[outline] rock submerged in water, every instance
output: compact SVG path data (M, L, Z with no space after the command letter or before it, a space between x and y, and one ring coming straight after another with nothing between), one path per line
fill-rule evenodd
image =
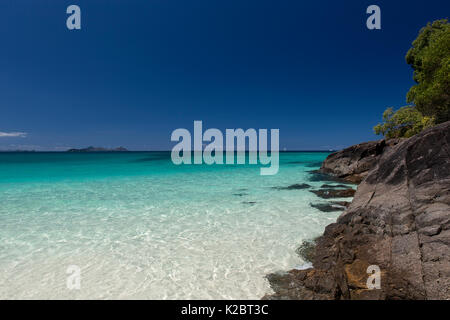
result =
M334 185L328 184L324 184L320 187L323 188L327 189L334 188L341 188L345 189L349 188L349 185L340 184Z
M305 261L311 262L314 256L314 250L316 246L316 239L312 240L307 240L303 241L301 245L296 249L296 253Z
M306 189L312 187L308 184L304 183L300 184L296 184L290 185L286 187L272 187L273 189L280 190L293 190Z
M312 182L321 182L325 181L343 183L350 183L354 184L354 182L350 182L345 180L345 179L326 173L324 173L320 172L320 168L319 170L315 170L307 171L310 175L310 176L308 180Z
M313 193L320 197L325 199L334 198L349 197L353 197L355 193L355 190L351 188L347 188L349 189L327 189L311 190L309 191Z
M319 210L323 212L332 212L341 211L345 210L348 205L343 205L342 203L350 203L343 201L341 202L334 202L314 203L310 203L310 206Z
M342 206L347 208L350 204L352 202L344 201L333 201L330 203L337 205Z
M347 159L335 167L334 175L358 176L364 179L359 186L354 198L348 209L338 218L337 222L327 226L323 235L318 238L312 259L313 268L271 274L267 277L275 293L271 295L265 295L265 299L450 299L450 121L424 131L408 139L387 147L371 143L367 152L362 151L362 144L354 147L355 157L347 151ZM367 268L372 265L378 266L381 271L381 289L368 290L366 282L368 278ZM330 161L322 167L332 171ZM353 170L344 171L344 162Z

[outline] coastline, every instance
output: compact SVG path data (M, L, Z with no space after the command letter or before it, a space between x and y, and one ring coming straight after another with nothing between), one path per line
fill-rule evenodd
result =
M315 240L315 245L306 246L304 251L312 261L312 268L269 274L267 277L275 294L263 296L263 299L310 299L314 300L333 299L450 299L450 122L445 122L408 139L387 141L383 140L359 144L329 155L322 165L320 172L348 182L360 182L351 204L339 217L336 222L327 226L322 236ZM381 287L376 289L367 288L368 266L379 266L381 274Z

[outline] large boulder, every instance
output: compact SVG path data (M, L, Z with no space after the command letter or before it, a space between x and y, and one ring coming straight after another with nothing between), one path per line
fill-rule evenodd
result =
M376 163L359 186L352 202L347 210L338 218L337 222L328 226L322 236L318 238L313 257L313 267L305 270L294 270L284 273L270 274L268 278L275 293L264 298L273 299L450 299L450 122L446 122L423 132L383 151ZM367 268L374 265L381 269L381 288L369 290L366 283L369 276Z
M342 179L349 182L355 183L359 183L366 177L368 173L377 163L382 153L387 149L397 144L403 140L400 139L392 139L388 140L371 141L355 145L329 155L323 163L319 171Z

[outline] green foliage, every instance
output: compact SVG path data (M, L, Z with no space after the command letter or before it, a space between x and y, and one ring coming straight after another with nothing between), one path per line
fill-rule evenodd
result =
M386 109L383 115L383 122L374 127L374 133L381 134L388 138L410 137L435 124L450 120L450 23L446 19L434 21L421 29L417 38L413 41L411 49L407 52L406 61L414 70L413 78L416 84L412 86L407 94L407 103L414 103L414 106L405 106L396 111L391 108Z
M406 61L414 70L413 80L418 84L411 87L407 95L407 103L414 103L418 110L425 116L434 117L437 123L444 122L450 120L450 24L447 19L435 21L420 30L417 39L413 41L411 49L407 52Z
M383 123L379 124L374 127L374 132L378 135L382 134L387 138L393 138L410 137L435 124L435 120L433 117L423 116L421 112L414 106L405 106L394 112L393 108L386 109L383 114Z

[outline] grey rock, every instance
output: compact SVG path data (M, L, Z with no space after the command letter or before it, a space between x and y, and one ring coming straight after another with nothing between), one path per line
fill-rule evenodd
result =
M311 187L311 185L304 183L300 184L296 184L290 185L286 187L272 187L273 189L280 190L297 190L306 189Z
M310 206L319 210L323 212L330 212L341 211L345 210L346 206L330 202L326 202L322 203L310 203Z
M355 190L351 188L347 188L349 189L329 189L309 190L313 193L320 197L325 199L334 198L349 197L353 197L355 193Z
M307 240L303 241L301 245L296 249L296 252L303 260L308 261L312 261L312 260L314 256L314 250L316 246L316 241L315 239L313 240Z
M267 276L275 292L264 299L450 299L450 122L446 122L405 140L390 144L381 142L357 145L353 148L354 156L348 150L333 158L335 166L331 168L329 158L322 168L341 176L357 175L363 178L349 207L334 223L326 227L324 234L318 238L312 259L313 268L305 270L292 270L283 275ZM378 265L381 271L381 289L369 290L366 285L367 269L371 265Z
M321 185L321 188L325 188L328 189L332 188L345 189L349 188L349 185L339 184L335 185L329 184L325 184Z
M330 154L323 163L319 171L319 172L331 175L352 183L360 183L367 175L370 170L376 165L381 154L390 148L396 145L402 141L401 139L391 139L387 140L371 141L355 145L337 152Z

